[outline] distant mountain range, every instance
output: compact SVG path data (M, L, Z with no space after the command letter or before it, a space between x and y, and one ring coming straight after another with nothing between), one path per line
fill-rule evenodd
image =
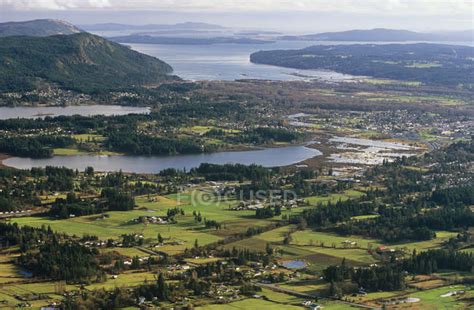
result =
M44 37L13 36L0 38L0 91L15 91L35 89L39 85L49 84L56 85L62 88L88 93L99 92L127 88L144 84L154 83L171 78L168 74L172 72L172 68L161 60L132 50L124 46L88 33L78 33L70 35L59 35Z
M400 30L379 28L366 30L351 30L339 32L329 32L314 34L289 36L280 34L276 32L256 31L245 31L237 33L237 39L232 40L233 36L210 37L206 38L202 37L196 38L193 34L207 33L227 31L231 29L219 25L199 22L188 22L173 24L159 24L133 25L114 23L108 23L76 26L64 21L49 19L40 19L29 21L0 23L0 37L21 35L36 36L42 37L61 34L68 35L88 31L133 31L131 35L114 38L115 41L127 43L141 43L145 41L155 41L162 44L208 44L221 43L221 41L233 41L223 43L246 43L250 44L259 43L269 43L265 39L260 42L251 36L264 35L271 36L276 40L319 41L355 41L376 42L384 41L389 42L422 41L432 42L437 41L441 42L450 41L454 42L467 41L474 42L474 30L428 33ZM173 34L180 34L175 39ZM185 38L182 33L190 36ZM153 39L148 38L150 35Z
M113 23L109 23L86 25L80 25L81 29L88 31L115 31L136 30L140 31L147 30L209 30L226 29L225 27L218 25L205 23L193 22L184 22L186 23L168 24L158 24L136 25L132 25Z
M61 34L68 35L82 32L82 30L71 24L63 21L58 20L46 19L39 19L41 20L36 20L20 22L14 22L0 23L0 37L13 36L19 36L23 35L41 37Z
M317 41L360 41L371 42L382 41L393 42L416 41L427 41L431 42L436 41L474 41L474 30L433 33L424 33L405 30L400 30L377 28L378 29L362 30L353 30L338 32L329 32L314 34L295 36L281 36L277 39L284 40Z

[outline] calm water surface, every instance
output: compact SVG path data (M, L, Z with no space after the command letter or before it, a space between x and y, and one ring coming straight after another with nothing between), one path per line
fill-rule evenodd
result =
M232 152L224 152L204 154L166 156L159 157L155 156L148 157L142 156L100 156L90 155L68 156L56 156L52 158L42 159L37 159L13 157L3 161L5 165L21 169L29 169L33 167L58 166L62 166L73 169L83 170L89 166L93 167L97 171L120 171L138 173L157 173L164 169L170 168L181 169L189 169L197 167L203 163L223 164L230 163L234 164L238 163L248 165L253 164L257 164L268 167L284 166L294 164L322 154L318 150L304 146L287 146L289 147L271 148L259 150Z
M338 81L355 79L350 75L330 71L320 70L303 70L283 68L274 66L254 64L250 62L250 55L255 52L262 50L285 49L299 49L312 45L312 42L284 41L277 41L279 42L264 44L224 44L202 45L175 45L153 44L126 44L135 50L159 58L172 66L175 74L186 80L227 80L250 79L283 80L300 80L319 79L329 81Z
M0 120L19 118L43 118L49 116L53 117L60 116L70 116L75 115L88 116L103 115L107 116L116 115L141 114L146 114L150 113L150 108L146 107L136 107L113 105L85 105L81 106L51 107L0 107Z
M292 260L294 261L290 261L284 262L282 264L283 266L289 269L299 269L307 267L307 263L305 261L301 260Z

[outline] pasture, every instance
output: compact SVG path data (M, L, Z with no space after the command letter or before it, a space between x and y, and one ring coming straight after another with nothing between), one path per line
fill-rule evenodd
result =
M364 195L364 193L359 191L353 190L346 190L340 193L335 193L327 195L313 196L305 198L306 201L311 205L319 205L317 204L327 205L329 202L334 204L338 202L339 201L345 201L351 199L360 197Z
M474 298L474 290L472 286L460 285L454 285L450 286L446 286L429 290L426 290L410 294L406 297L417 298L421 301L413 305L420 309L466 309L466 299L471 299ZM445 296L451 292L455 292L464 291L464 293L459 295ZM465 299L463 302L462 299Z
M136 198L137 208L131 211L119 211L107 212L104 216L100 215L85 216L59 220L46 217L30 217L16 218L11 221L23 225L27 225L35 227L50 226L55 231L80 237L86 234L95 235L104 240L109 239L118 239L125 234L140 234L144 236L146 243L156 243L158 233L166 240L164 246L152 249L172 254L176 254L194 246L194 241L198 240L199 245L204 245L218 241L228 235L247 231L248 227L264 227L270 224L273 219L258 219L254 218L255 211L233 211L229 208L236 204L236 200L206 201L203 191L193 191L195 192L165 196L142 196ZM166 216L167 210L175 207L182 208L185 212L185 216L181 215L176 216L177 224L158 224L133 222L134 219L145 216ZM219 230L204 228L204 219L217 221L222 224L222 229ZM193 211L201 214L203 221L199 223L194 220Z

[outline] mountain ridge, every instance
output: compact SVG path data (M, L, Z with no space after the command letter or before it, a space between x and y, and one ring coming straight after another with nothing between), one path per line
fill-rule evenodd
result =
M0 38L0 91L25 90L35 89L39 83L55 84L62 88L88 93L101 92L158 82L172 78L168 75L172 72L171 66L156 58L132 50L127 47L88 33L83 32L77 34L42 37L12 36Z
M37 19L28 21L12 22L0 23L0 37L17 36L25 36L44 37L54 35L61 35L59 34L68 35L83 32L81 29L68 22L60 20L50 19Z

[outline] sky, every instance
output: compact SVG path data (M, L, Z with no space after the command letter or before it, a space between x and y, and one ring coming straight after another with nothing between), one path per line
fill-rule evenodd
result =
M44 18L54 18L66 20L75 24L85 24L113 22L126 24L173 23L190 21L215 23L230 27L277 30L285 32L299 32L303 33L323 31L335 31L351 29L366 29L379 27L422 31L445 30L465 30L474 28L474 0L0 0L0 22Z

